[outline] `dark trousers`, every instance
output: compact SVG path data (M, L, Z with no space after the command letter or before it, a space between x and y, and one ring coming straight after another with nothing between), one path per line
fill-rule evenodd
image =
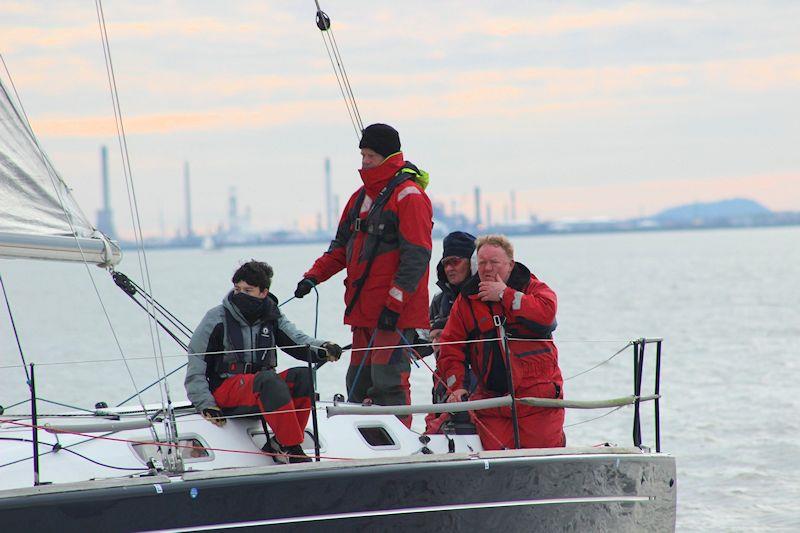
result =
M284 446L290 446L302 443L304 439L304 432L310 413L308 409L311 404L309 395L311 386L307 368L296 367L277 373L273 370L263 370L255 374L239 374L227 378L212 393L219 407L224 408L243 407L258 407L267 423L274 433L277 440Z
M395 332L363 327L353 327L353 341L350 362L346 379L347 390L350 395L349 401L362 402L368 398L376 405L410 405L410 386L409 382L410 362L413 352L412 348L381 348L387 346L395 346L405 344L399 334ZM411 426L411 416L399 417L407 427ZM413 330L406 330L402 333L408 339L414 338ZM359 350L369 347L372 340L370 350Z

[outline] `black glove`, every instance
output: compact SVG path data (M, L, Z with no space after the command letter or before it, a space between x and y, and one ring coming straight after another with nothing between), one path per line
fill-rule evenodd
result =
M303 278L297 285L294 295L297 298L302 298L309 293L312 289L317 283L313 278Z
M399 313L393 311L387 307L384 307L378 319L377 327L382 330L395 331L399 316Z
M202 416L207 420L220 427L224 426L226 422L222 411L217 408L207 408L202 410Z
M327 341L322 344L321 349L319 355L320 359L330 361L337 361L340 359L342 352L342 348L338 344L328 341Z

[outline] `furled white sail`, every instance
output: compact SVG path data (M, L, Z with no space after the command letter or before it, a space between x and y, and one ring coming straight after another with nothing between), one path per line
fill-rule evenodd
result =
M120 248L92 226L73 198L67 186L38 145L24 118L12 101L11 96L0 79L0 257L18 257L67 261L86 261L103 266L117 264L121 258Z

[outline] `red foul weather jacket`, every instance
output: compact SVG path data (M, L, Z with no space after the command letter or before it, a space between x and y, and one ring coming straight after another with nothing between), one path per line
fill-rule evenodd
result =
M500 302L483 302L478 297L479 276L475 275L466 282L454 304L449 319L440 339L444 343L452 341L499 338L499 333L492 317L497 316L503 321L508 339L509 354L516 397L562 398L563 379L558 364L558 351L551 337L556 325L557 300L554 291L534 276L523 264L516 261ZM476 389L469 395L472 400L506 395L508 391L505 361L498 340L463 344L443 344L437 363L438 372L449 388L456 389L464 381L465 358L477 378ZM523 435L522 447L563 446L563 409L536 408L518 403L519 424ZM494 417L510 417L510 407L476 411L479 420ZM511 435L497 435L508 443ZM484 442L483 427L479 424L478 429ZM525 435L531 436L526 444ZM490 424L494 432L498 427Z
M432 206L422 187L413 180L417 173L408 169L402 151L392 155L377 167L359 171L364 185L351 196L342 214L336 234L328 249L303 276L322 283L346 267L345 292L345 324L360 327L376 327L378 318L384 306L399 313L397 328L428 328L428 279L431 254ZM379 194L402 169L410 178L395 187L382 209L373 210L372 206ZM372 254L374 258L367 277L363 278ZM355 300L358 283L364 284ZM363 200L358 205L364 189Z

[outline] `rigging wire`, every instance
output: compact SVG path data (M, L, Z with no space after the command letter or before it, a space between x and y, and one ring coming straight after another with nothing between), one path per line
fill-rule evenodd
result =
M320 30L324 45L336 78L336 80L345 103L351 123L354 128L357 139L360 139L364 126L350 82L345 69L344 64L335 39L330 18L320 7L319 0L314 0L317 8L316 19L316 25Z
M95 4L109 87L117 132L117 137L120 150L127 195L135 240L137 244L137 257L142 278L147 286L151 287L148 267L144 247L142 230L129 155L117 84L110 49L110 44L101 0L95 0ZM158 329L148 315L148 325L150 330L151 342L156 361L157 374L159 372L157 355L160 350L160 338L158 334ZM164 392L160 388L162 404L164 402Z
M9 302L5 285L3 281L2 274L0 274L0 286L2 289L6 306L9 316L15 338L19 353L22 361L22 365L25 371L26 381L30 385L30 378L23 350L22 349L14 318Z
M123 165L123 169L134 232L138 244L137 253L142 278L149 294L153 295L152 284L145 249L137 198L134 184L117 85L111 55L106 23L101 0L95 0L95 4L106 66L106 68L114 111L118 137ZM161 344L157 321L152 319L155 312L152 308L148 315L148 322L157 376L165 376L167 372ZM162 405L166 406L168 416L165 422L166 439L170 442L177 442L177 430L173 413L171 396L168 382L165 378L158 388ZM178 470L182 468L180 456L171 454L175 450L168 449L165 463L169 465L171 470ZM150 430L158 441L158 435L155 426L151 424ZM148 306L153 307L148 299Z
M50 446L54 449L39 455L45 455L58 452L59 451L65 451L73 454L85 460L102 467L112 469L128 471L144 472L149 471L149 468L138 468L122 467L106 464L63 446L39 440L37 444ZM33 443L33 439L23 438L0 437L0 440L5 441L11 441ZM18 460L0 465L0 468L26 461L32 458L27 458L27 457Z

